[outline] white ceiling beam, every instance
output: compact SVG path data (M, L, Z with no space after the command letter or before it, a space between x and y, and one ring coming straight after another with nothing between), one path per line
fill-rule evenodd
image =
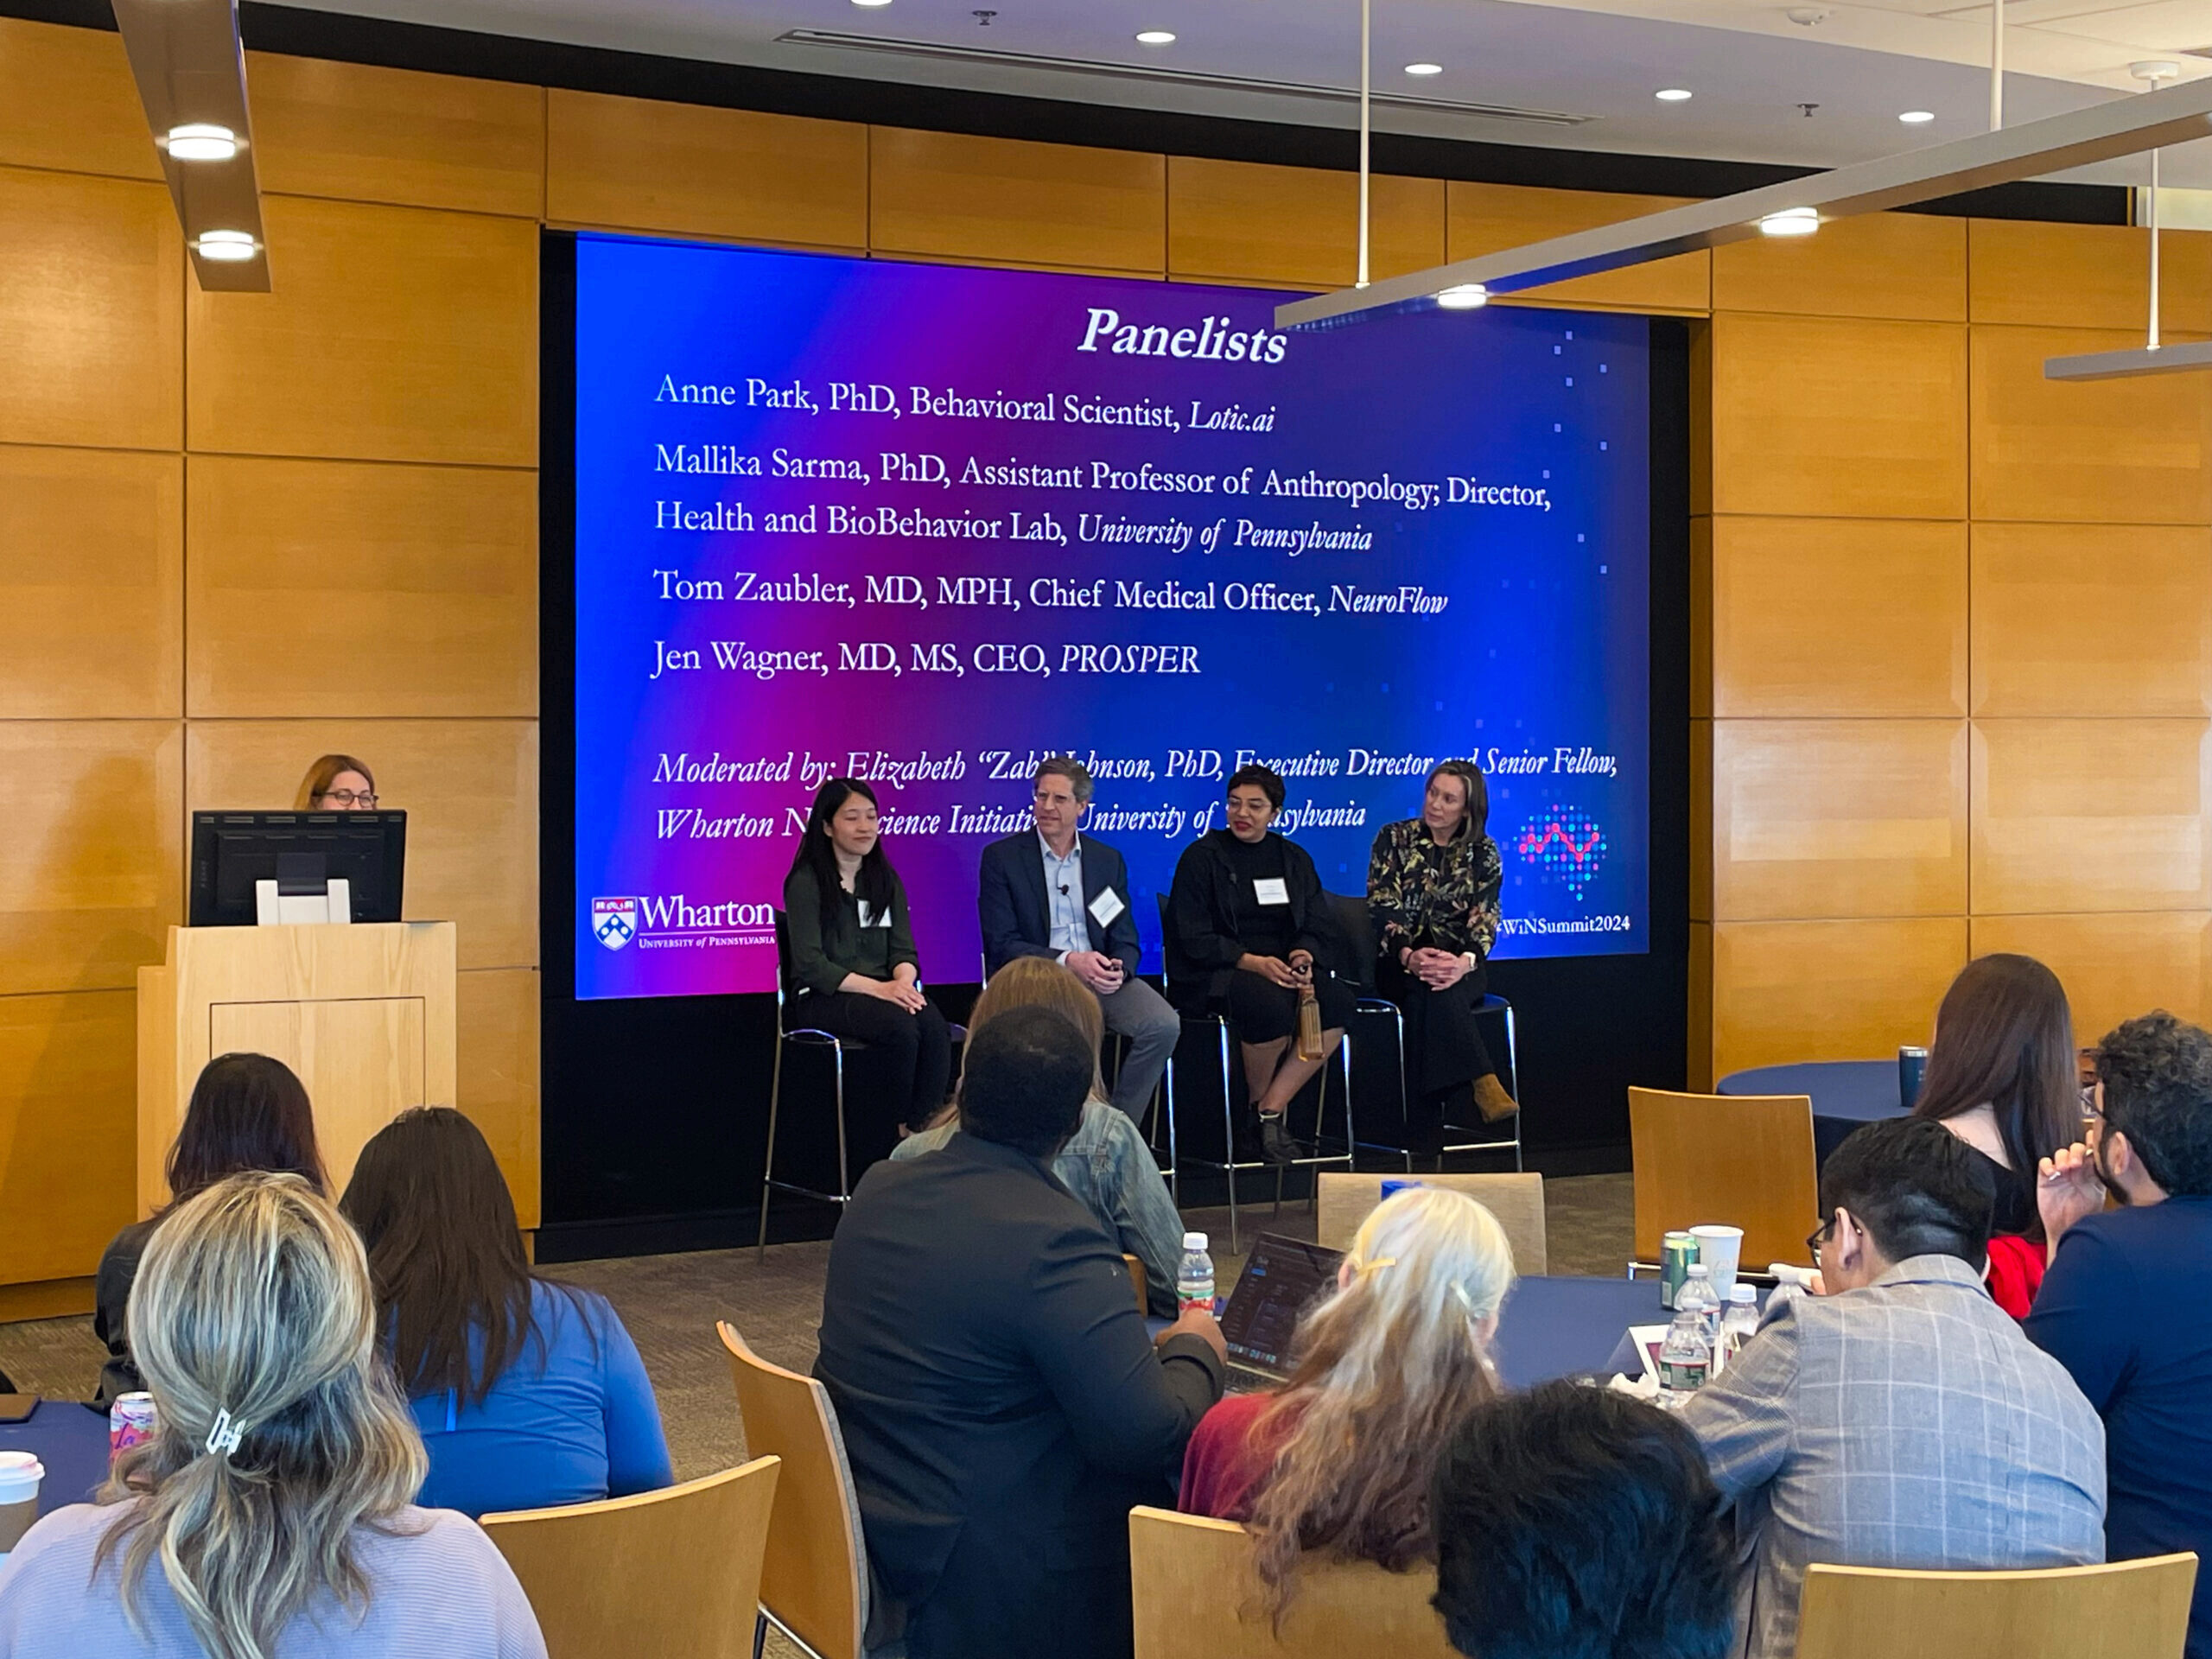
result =
M2212 76L2132 98L1688 206L1279 306L1275 323L1283 329L1338 326L1382 314L1431 308L1440 289L1478 284L1493 296L1725 245L1759 235L1758 220L1786 208L1813 208L1827 219L1885 211L2212 136Z

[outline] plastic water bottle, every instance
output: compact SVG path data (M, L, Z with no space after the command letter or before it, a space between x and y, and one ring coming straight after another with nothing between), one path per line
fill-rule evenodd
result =
M1712 1371L1713 1351L1701 1313L1694 1307L1679 1307L1663 1340L1659 1357L1659 1377L1662 1402L1679 1406L1707 1382Z
M1721 1319L1719 1344L1714 1353L1714 1371L1716 1375L1732 1366L1739 1350L1758 1331L1759 1319L1755 1288L1740 1281L1732 1287L1730 1300Z
M1709 1354L1718 1347L1721 1311L1719 1298L1711 1282L1709 1269L1701 1262L1689 1265L1684 1284L1678 1289L1675 1304L1675 1312L1694 1311L1699 1315Z
M1211 1314L1215 1307L1215 1274L1213 1263L1208 1252L1209 1238L1205 1232L1191 1231L1183 1236L1183 1251L1177 1272L1177 1300L1179 1314L1195 1307Z

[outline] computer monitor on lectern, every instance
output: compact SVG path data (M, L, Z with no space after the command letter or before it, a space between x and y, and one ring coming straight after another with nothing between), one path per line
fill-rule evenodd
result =
M334 880L348 884L348 918L354 922L395 922L401 919L406 820L404 810L357 812L201 811L192 814L188 920L191 926L251 925L270 918L258 883L273 882L276 894L288 899L324 894Z

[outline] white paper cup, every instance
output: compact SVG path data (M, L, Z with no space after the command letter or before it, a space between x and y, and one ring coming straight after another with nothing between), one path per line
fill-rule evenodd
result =
M0 1452L0 1553L10 1552L37 1517L38 1497L45 1471L36 1454L26 1452Z
M1727 1301L1738 1269L1744 1231L1738 1227L1718 1224L1696 1225L1689 1230L1699 1244L1699 1261L1707 1267L1714 1294L1724 1304Z

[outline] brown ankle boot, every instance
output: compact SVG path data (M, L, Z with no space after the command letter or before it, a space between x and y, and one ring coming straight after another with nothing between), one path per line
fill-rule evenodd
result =
M1497 1122L1516 1113L1519 1109L1516 1101L1505 1091L1495 1073L1487 1073L1473 1081L1472 1092L1474 1103L1485 1122Z

